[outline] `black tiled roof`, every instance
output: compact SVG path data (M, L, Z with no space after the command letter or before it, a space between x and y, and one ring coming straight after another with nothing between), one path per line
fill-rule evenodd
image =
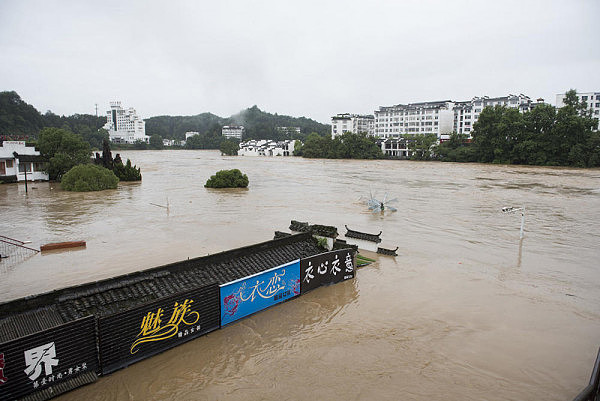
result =
M290 230L298 232L308 233L325 237L336 238L338 235L337 228L334 226L329 226L314 224L316 225L310 225L306 222L301 222L292 220L289 227Z
M49 160L48 159L40 155L20 155L16 152L13 152L13 155L21 162L46 162Z
M346 224L345 228L347 229L347 233L345 235L346 237L360 239L377 243L379 243L382 241L380 237L382 233L382 231L381 231L377 234L373 234L365 233L349 229Z
M379 254L387 255L392 256L398 256L396 252L398 249L398 247L392 250L393 249L389 249L378 247L377 252Z
M100 317L123 311L165 297L213 283L224 284L292 261L321 253L322 251L310 234L298 234L279 239L204 257L196 258L95 282L11 301L0 305L0 343L28 334L92 314Z

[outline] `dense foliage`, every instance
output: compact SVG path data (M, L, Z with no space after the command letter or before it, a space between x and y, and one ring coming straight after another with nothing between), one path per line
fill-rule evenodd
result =
M109 140L104 140L102 155L96 152L94 163L112 171L118 177L120 181L141 181L142 178L140 168L131 165L131 161L128 159L126 164L124 165L119 154L117 154L113 159L110 147Z
M304 117L297 118L289 116L268 113L260 110L256 105L228 118L222 118L210 113L205 113L193 116L165 116L153 117L146 120L146 131L154 134L158 134L165 138L183 140L186 132L200 132L199 136L189 137L186 147L192 149L219 149L222 141L221 128L225 125L243 125L245 129L244 139L270 139L274 140L295 139L304 140L310 132L315 132L325 135L330 134L330 126ZM280 129L279 127L300 127L300 133Z
M600 167L600 133L595 130L599 121L593 117L585 102L579 102L575 91L571 90L566 93L565 106L559 109L549 105L539 105L529 112L521 114L516 110L502 106L488 107L483 110L474 126L471 143L467 143L464 137L453 134L450 141L440 144L435 150L437 157L444 161L468 161L490 163L541 165L555 166Z
M300 155L307 158L353 159L378 159L384 157L383 153L377 144L375 138L367 136L366 134L355 134L347 132L332 139L329 135L323 136L313 133L309 135L301 149L294 152L295 155Z
M226 140L221 143L220 150L222 155L234 156L238 156L239 143L238 141L230 139L231 140Z
M40 134L37 143L37 147L42 155L49 160L47 167L50 180L60 180L64 174L76 165L81 164L85 164L90 162L90 152L89 144L83 140L80 136L63 129L53 128L44 128Z
M187 149L219 149L222 143L225 139L221 133L221 128L218 126L218 130L205 133L201 133L192 136L187 139L185 147Z
M100 166L92 164L87 164L85 165L78 165L69 170L62 178L61 183L62 188L69 191L85 192L88 191L98 191L108 189L116 189L119 180L112 171Z
M25 137L37 137L41 130L45 127L61 128L72 132L78 134L93 147L100 148L102 143L102 138L108 137L108 133L104 130L100 129L106 122L106 118L85 114L77 114L70 116L59 116L49 111L44 114L42 114L32 106L23 101L17 93L13 91L0 92L0 133L12 139L21 139Z
M437 135L433 134L417 134L413 135L407 135L406 138L411 155L410 160L431 160L431 152L433 148L437 143Z
M153 134L149 139L149 145L150 149L154 149L158 150L163 149L164 144L163 143L163 139L160 135L156 134Z
M140 142L132 145L118 145L124 149L162 149L162 140L160 145L157 138L183 140L186 132L198 132L199 134L188 139L186 149L219 149L224 139L221 134L222 126L227 125L243 125L245 129L244 139L270 139L274 140L293 139L304 140L312 131L324 135L329 135L330 126L304 117L297 118L289 116L268 113L260 110L256 105L228 118L223 118L210 113L204 113L192 116L162 116L152 117L145 120L146 131L151 137L151 143ZM108 138L108 132L102 128L106 122L106 117L83 114L77 114L70 116L60 116L48 111L43 115L32 106L23 101L17 93L13 92L0 92L0 133L7 139L21 140L29 137L36 138L44 127L62 128L81 136L92 148L101 149L103 140ZM300 127L300 132L282 130L281 127Z
M230 170L221 170L207 180L205 187L210 188L245 188L248 186L249 182L248 178L246 174L242 174L239 169L234 169Z

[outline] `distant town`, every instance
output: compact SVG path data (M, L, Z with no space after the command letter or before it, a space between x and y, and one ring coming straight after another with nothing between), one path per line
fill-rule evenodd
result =
M533 100L528 96L508 94L507 96L495 97L483 96L464 101L445 100L381 106L371 114L340 113L331 117L331 139L346 133L364 133L377 139L377 143L386 156L400 158L409 158L412 152L405 137L415 135L435 135L439 142L448 141L452 133L462 134L470 141L473 127L485 107L503 106L517 110L521 113L529 112L541 105L550 105L541 98ZM138 116L134 108L123 108L120 101L111 102L111 110L107 111L107 122L104 127L108 132L112 143L133 144L140 141L149 143L150 136L146 135L144 120ZM221 130L221 135L225 138L240 141L238 154L246 156L288 156L293 155L295 141L290 139L281 141L266 139L242 142L245 136L245 127L240 125L224 125ZM600 92L576 93L580 102L585 102L591 115L597 118L600 116ZM185 146L188 139L201 133L196 131L187 131L184 140L163 138L163 146ZM299 127L276 127L279 132L287 134L289 138L293 138L302 131ZM564 107L565 93L556 95L556 108Z

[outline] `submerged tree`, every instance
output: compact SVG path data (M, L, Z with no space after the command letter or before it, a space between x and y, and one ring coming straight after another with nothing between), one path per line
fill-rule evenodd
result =
M246 174L242 174L239 169L234 169L230 170L221 170L207 180L205 187L210 188L245 188L248 186L249 182L248 178Z
M123 163L119 153L117 154L113 160L109 143L106 139L103 143L103 150L102 155L96 153L96 157L94 161L96 165L99 165L112 171L118 177L120 181L140 181L142 178L140 168L131 165L131 162L128 158L126 166Z

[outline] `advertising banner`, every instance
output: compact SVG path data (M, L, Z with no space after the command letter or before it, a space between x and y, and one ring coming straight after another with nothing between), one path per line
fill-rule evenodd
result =
M151 356L219 328L219 288L217 284L212 284L201 288L185 292L116 314L104 317L98 319L98 328L100 359L103 374L109 373Z
M0 400L11 400L23 397L30 393L46 389L88 372L98 372L98 357L96 343L95 321L93 316L90 316L47 330L36 333L7 342L0 345Z
M301 294L305 293L320 286L331 284L354 278L355 274L355 263L354 252L351 248L337 251L328 252L304 259L300 260L301 284Z
M222 285L220 289L221 309L221 322L222 326L291 298L300 294L299 260L247 277Z

